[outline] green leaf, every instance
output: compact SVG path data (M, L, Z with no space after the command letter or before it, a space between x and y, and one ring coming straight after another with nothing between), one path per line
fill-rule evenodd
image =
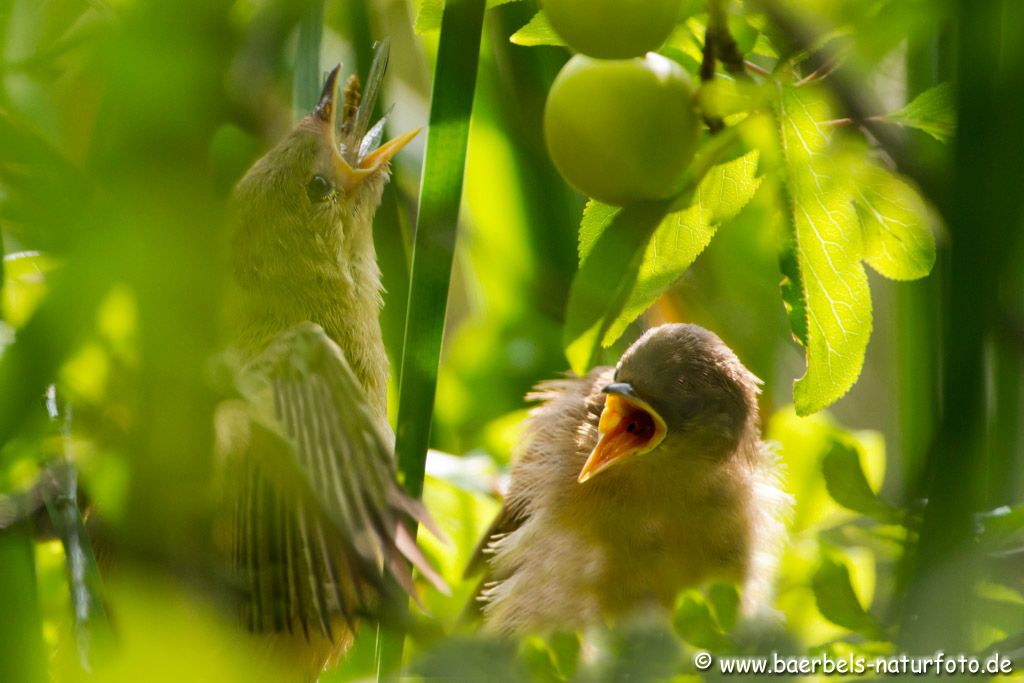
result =
M567 309L567 317L563 340L567 358L574 372L582 376L598 361L602 342L609 328L627 301L637 276L646 246L655 230L669 210L670 200L656 203L643 203L612 211L600 205L590 206L592 225L587 231L597 231L599 218L608 221L590 246L580 248L584 255L580 268L572 282Z
M615 341L629 323L642 313L661 292L672 283L706 245L714 233L707 228L708 221L726 219L735 215L749 200L756 188L752 178L757 162L743 141L744 123L712 138L704 145L691 166L689 178L677 197L659 202L636 204L620 209L594 202L587 204L580 229L581 266L571 285L563 342L572 370L581 376L598 361L602 349ZM687 207L676 220L665 220L670 211L680 205ZM696 240L687 252L679 241L689 239L694 232ZM664 225L663 242L651 238ZM645 264L644 280L638 285L638 276ZM669 258L673 266L661 267Z
M744 17L736 13L730 13L727 18L727 23L730 33L736 42L736 46L740 53L745 55L752 52L760 36L760 31L756 28Z
M730 650L730 642L728 637L723 631L715 617L704 595L699 590L688 590L681 594L677 601L673 622L675 630L683 640L697 647L718 652Z
M868 516L883 522L898 522L901 516L895 508L877 497L868 482L861 465L859 452L854 444L842 438L833 438L831 448L822 461L822 469L827 490L833 499L845 508Z
M798 262L796 238L792 226L792 222L788 220L783 223L788 233L780 250L779 257L779 267L783 277L780 286L783 303L793 337L804 348L808 347L807 312L807 304Z
M997 548L1004 549L1009 546L1019 547L1024 546L1024 503L1013 507L1004 506L997 509L975 514L975 522L980 542L987 548Z
M9 254L3 257L4 275L3 288L0 294L0 318L17 329L25 324L47 293L47 276L57 268L57 262L47 254L31 251Z
M426 33L440 29L442 25L442 17L446 0L420 0L414 27L415 32L419 34ZM488 9L517 0L487 0L486 6Z
M581 222L579 233L579 252L580 264L582 264L593 248L596 241L610 224L614 217L620 212L621 208L608 205L591 199L586 204Z
M796 253L807 314L806 357L808 370L794 385L794 399L798 415L808 415L834 402L849 390L860 374L871 327L871 302L866 273L861 263L864 250L849 175L836 167L829 153L830 130L818 122L829 119L828 104L805 88L785 88L779 99L779 116L792 222L796 239Z
M758 165L758 151L751 151L739 158L712 168L700 183L690 206L683 210L671 213L663 219L647 246L636 280L626 304L602 340L602 346L609 347L624 333L627 327L655 302L661 294L678 280L710 242L719 226L739 213L754 195L760 183L756 176Z
M868 164L858 176L856 197L864 238L865 260L876 271L886 277L897 280L911 280L927 276L935 262L936 248L931 215L924 201L915 189L890 171L874 164Z
M941 142L947 142L954 132L956 123L952 86L946 82L925 91L902 108L883 117L886 121L921 130Z
M736 626L738 616L740 608L740 597L737 588L734 584L717 582L708 587L707 600L716 618L716 622L723 631L727 633L732 631Z
M873 637L878 636L882 630L879 622L862 607L852 586L849 570L845 562L835 552L823 551L820 563L812 579L812 586L819 612L827 619L839 626Z
M536 46L543 45L564 46L565 44L552 27L544 12L540 10L532 17L530 21L510 37L510 42L523 46Z
M532 681L562 681L571 680L576 674L580 662L581 644L579 635L571 631L559 631L543 637L535 635L522 639L519 646L519 659L525 663L530 670Z

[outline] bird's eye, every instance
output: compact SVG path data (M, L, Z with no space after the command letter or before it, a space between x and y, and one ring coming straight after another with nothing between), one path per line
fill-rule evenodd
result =
M307 185L307 196L312 203L319 203L324 201L332 195L334 190L333 185L326 178L321 175L314 175Z

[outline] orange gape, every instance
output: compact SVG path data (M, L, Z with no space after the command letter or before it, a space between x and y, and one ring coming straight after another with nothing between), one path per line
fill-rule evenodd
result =
M598 472L628 457L648 452L658 445L664 437L666 430L663 420L639 401L631 400L615 394L609 394L606 399L605 406L600 418L598 429L601 435L600 439L581 471L578 480L582 484Z

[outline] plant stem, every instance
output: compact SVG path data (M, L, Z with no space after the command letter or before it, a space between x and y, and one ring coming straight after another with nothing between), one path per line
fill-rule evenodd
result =
M1024 41L1024 22L1014 0L960 1L953 21L959 32L956 73L958 130L954 143L953 174L950 197L939 203L951 233L949 284L944 301L942 416L927 460L931 478L906 609L903 637L910 649L931 651L937 646L959 651L969 647L976 604L972 597L980 563L973 537L973 513L979 509L986 460L996 464L1010 456L1003 444L993 444L986 434L992 409L984 384L988 341L999 325L996 291L1015 237L1006 238L1002 226L1019 224L1024 202L1018 188L1022 178L1016 151L1024 147L1024 132L1015 116L1024 104L1024 93L1019 86L1024 78L1019 52Z
M300 18L293 81L293 115L296 120L311 112L316 105L321 83L320 50L323 31L324 0L312 0L308 5Z
M422 493L426 456L429 439L463 185L471 114L474 97L485 6L485 0L448 0L444 7L431 102L430 117L413 251L405 334L401 366L396 446L399 475L410 494L417 497ZM382 639L378 662L378 680L393 673L401 665L403 640L400 635Z
M34 547L30 522L26 521L0 532L0 563L3 579L0 583L0 603L3 607L0 611L0 680L10 681L40 682L46 680L45 663L45 649L42 634L42 622L38 604Z
M413 251L409 300L401 372L397 440L399 471L407 490L416 497L422 492L425 460L429 437L459 213L485 3L481 0L448 0L444 10L431 105L430 120Z

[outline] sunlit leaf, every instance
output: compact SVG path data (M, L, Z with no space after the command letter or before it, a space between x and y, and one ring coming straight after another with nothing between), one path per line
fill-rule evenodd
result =
M865 261L880 274L896 280L911 280L927 276L935 263L936 248L930 213L919 193L911 186L893 173L875 164L869 164L858 175L856 197L864 238Z
M900 517L899 512L889 504L881 500L872 489L862 469L858 451L853 443L841 438L834 438L832 446L822 462L822 470L829 493L835 501L846 508L886 522L898 521Z
M920 130L942 142L949 141L955 130L955 111L952 86L946 82L923 92L902 108L885 116L886 120Z
M871 329L871 302L866 273L861 263L863 248L861 232L853 202L853 189L848 177L835 167L829 154L830 131L819 122L829 119L828 103L805 88L785 88L779 98L779 114L792 221L796 238L796 253L807 313L806 374L795 382L794 397L798 414L807 415L832 403L848 391L860 374Z
M579 230L579 253L581 265L591 251L596 241L611 223L613 218L620 212L621 208L604 204L595 200L590 200L585 207Z
M612 323L627 302L641 264L644 251L652 235L669 208L668 201L651 204L637 204L613 213L606 227L587 252L571 286L564 337L566 355L574 372L582 375L597 362L602 343Z
M419 542L449 585L454 588L453 596L446 596L437 591L425 590L422 598L433 616L448 623L455 623L459 616L474 597L476 586L474 581L463 581L463 573L478 542L497 514L499 505L493 497L429 475L425 480L423 501L447 538L441 541L429 534L421 534Z
M845 563L837 554L825 550L813 579L812 585L819 611L831 622L848 629L871 636L879 633L881 628L877 620L863 608L853 588L851 581L849 569Z
M3 259L3 269L4 279L0 301L0 318L16 328L22 326L32 314L47 290L46 277L56 266L55 260L40 252L20 252L6 255Z
M759 180L756 176L758 165L758 151L751 151L740 158L712 168L700 183L690 206L684 210L671 213L663 219L647 246L634 287L622 312L610 327L601 344L607 347L615 342L625 331L629 324L639 317L667 289L678 280L710 242L719 226L736 215L751 200L759 185Z
M651 303L636 308L632 296L653 235L671 211L679 206L695 206L699 217L701 211L714 215L711 207L704 207L695 199L707 180L706 195L723 217L734 215L751 198L741 191L735 193L730 179L724 176L719 182L714 179L717 168L746 158L749 151L743 140L743 128L738 126L712 138L704 144L692 163L682 190L673 198L657 202L636 203L620 210L593 202L586 209L581 227L580 240L581 265L571 286L563 340L567 357L574 372L581 375L597 362L602 348L612 343L622 333L609 334L615 325L625 327ZM679 249L669 231L667 250ZM683 254L688 265L696 257ZM624 312L626 305L634 306L630 312ZM702 237L705 246L710 235ZM747 164L736 167L748 170Z
M736 42L736 46L741 54L748 54L753 50L760 36L760 31L756 28L743 16L737 13L730 13L727 18L729 31Z
M808 321L807 304L801 275L798 263L796 238L791 229L779 251L779 267L783 277L780 283L780 287L783 303L793 338L805 349L808 345L808 334L807 325ZM791 228L792 224L787 221L786 225Z
M542 9L534 15L529 22L510 37L510 41L515 44L525 46L551 45L564 46L565 44L552 27Z

